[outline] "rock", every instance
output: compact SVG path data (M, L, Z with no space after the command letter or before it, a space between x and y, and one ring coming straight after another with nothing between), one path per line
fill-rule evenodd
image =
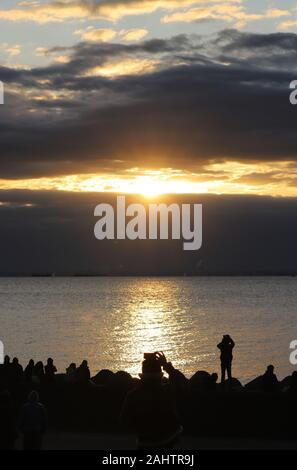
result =
M115 374L111 371L106 369L104 369L100 371L91 379L93 383L97 384L95 385L108 386L113 382Z
M245 385L245 389L249 391L260 392L262 392L264 389L263 380L263 376L258 376L258 377L254 379Z
M212 391L216 389L216 382L214 376L213 376L206 371L198 371L190 378L189 383L191 390L197 392L205 392Z
M244 389L243 385L241 383L238 379L232 377L231 379L227 379L224 384L221 383L217 385L218 390L221 391L243 391Z

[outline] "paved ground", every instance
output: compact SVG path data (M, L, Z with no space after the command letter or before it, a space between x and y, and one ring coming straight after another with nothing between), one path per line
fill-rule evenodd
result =
M49 450L131 450L136 448L136 442L133 436L114 435L104 434L85 434L65 432L48 432L44 440L43 448ZM184 450L219 450L224 449L239 450L254 449L258 450L273 449L279 450L286 449L297 449L297 441L281 441L241 439L207 439L190 437L184 436L176 449ZM17 448L22 449L20 438L17 443Z

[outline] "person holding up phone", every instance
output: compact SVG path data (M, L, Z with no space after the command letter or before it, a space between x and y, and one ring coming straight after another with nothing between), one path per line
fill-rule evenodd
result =
M232 371L233 349L235 345L235 344L232 338L227 334L228 335L224 335L222 341L216 346L220 349L221 353L220 355L221 365L221 383L224 384L225 382L225 378L226 372L227 370L227 374L228 380L231 380L232 376Z
M142 365L142 371L139 375L141 380L137 388L128 393L122 409L121 418L122 424L129 430L137 435L138 449L172 449L182 432L182 428L177 415L174 399L170 384L163 384L163 369L165 370L167 365L167 361L164 354L159 352L154 353L145 353Z

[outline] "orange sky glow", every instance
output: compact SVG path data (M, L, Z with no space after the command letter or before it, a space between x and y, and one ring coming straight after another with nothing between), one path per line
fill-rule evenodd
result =
M246 194L273 196L297 197L297 170L291 162L252 163L224 162L204 166L201 172L197 173L169 168L164 168L157 170L134 168L129 169L119 174L104 173L100 174L77 174L64 176L21 179L0 179L0 189L4 190L17 189L44 190L54 190L78 192L104 192L132 194L142 194L149 197L164 194L198 194L202 193L225 194Z

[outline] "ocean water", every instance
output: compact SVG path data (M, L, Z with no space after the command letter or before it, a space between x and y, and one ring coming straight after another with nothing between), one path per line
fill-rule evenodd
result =
M270 362L275 365L280 379L295 369L289 363L289 343L297 337L297 278L273 277L229 278L225 277L167 278L104 278L0 278L0 316L1 320L0 337L5 347L5 354L18 357L23 364L31 358L44 361L49 356L53 357L59 370L63 373L70 362L79 363L87 357L92 374L101 369L126 370L134 375L139 373L143 352L162 350L170 361L189 377L197 370L219 371L219 352L216 346L223 334L230 334L235 342L233 374L244 382L261 373Z

